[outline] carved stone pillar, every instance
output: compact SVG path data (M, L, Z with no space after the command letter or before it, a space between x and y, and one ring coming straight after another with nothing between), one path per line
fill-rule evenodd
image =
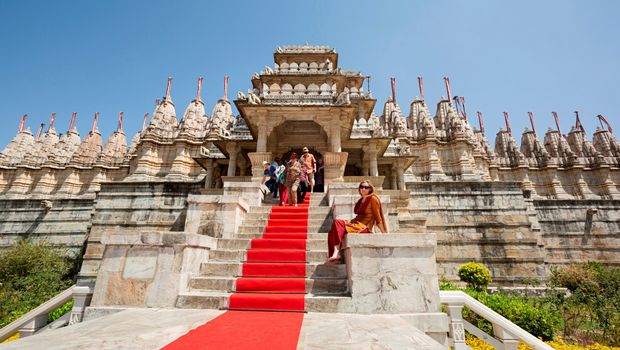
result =
M263 162L271 162L272 156L272 152L249 152L248 156L251 162L252 168L252 176L254 179L258 179L262 178L263 174Z
M395 190L399 189L398 188L397 167L394 165L393 167L392 165L390 176L390 185L391 189Z
M331 152L341 152L341 137L340 132L341 124L340 119L334 119L330 124L330 148Z
M233 143L229 143L228 145L227 143L226 149L229 154L229 160L227 176L235 176L236 170L236 165L239 148L237 144Z
M257 144L256 152L266 152L267 150L267 138L269 133L268 126L264 118L265 117L263 117L259 119L257 126L258 127Z
M366 154L366 156L368 160L368 164L370 175L371 176L377 176L379 175L378 168L378 163L377 159L378 151L376 147L377 146L372 145L370 146L365 146L363 149Z
M239 155L237 160L237 164L239 169L239 176L246 176L246 168L247 162L245 158L243 156Z
M348 152L326 152L323 154L324 164L324 174L325 184L343 181L344 172L348 156Z
M362 167L361 165L362 171L362 176L370 176L370 171L369 162L365 157L362 161Z
M214 163L213 159L209 159L206 164L206 171L205 184L205 188L212 188L214 171Z
M405 180L405 175L404 177L406 161L405 159L398 159L394 164L392 177L394 178L395 176L395 181L393 184L394 189L404 190L406 189Z

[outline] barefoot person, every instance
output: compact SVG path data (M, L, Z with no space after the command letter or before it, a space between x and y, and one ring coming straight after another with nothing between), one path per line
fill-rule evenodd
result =
M339 253L344 235L348 233L372 233L375 224L383 234L387 233L386 225L380 200L374 192L374 188L369 181L364 181L359 184L358 191L361 197L355 204L354 212L356 216L353 220L349 221L338 219L334 220L328 235L328 248L329 253L328 263L337 263L340 258Z
M295 152L291 153L289 161L286 164L285 182L288 194L288 204L297 207L297 189L300 184L300 178L302 171L302 165L299 161Z
M308 181L308 184L310 188L310 192L313 193L315 182L315 174L317 170L316 160L313 154L310 153L308 148L304 146L302 155L299 161L302 163L303 169Z

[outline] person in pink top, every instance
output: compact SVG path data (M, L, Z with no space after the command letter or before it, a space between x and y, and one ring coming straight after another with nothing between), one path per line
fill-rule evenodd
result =
M303 147L303 153L300 159L310 187L310 191L312 194L315 182L314 175L316 172L316 160L314 156L310 153L308 147Z

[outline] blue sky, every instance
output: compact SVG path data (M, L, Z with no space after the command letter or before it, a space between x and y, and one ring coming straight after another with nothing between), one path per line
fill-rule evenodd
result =
M116 127L118 111L125 113L125 131L130 137L141 127L143 113L153 111L155 99L164 95L166 76L173 75L172 98L176 105L178 120L195 94L197 76L204 76L203 96L208 114L222 93L223 75L230 75L229 97L235 97L238 90L247 91L252 73L272 64L275 46L305 44L332 46L340 53L340 67L371 75L371 89L378 102L375 111L378 115L390 91L389 76L397 77L397 100L406 114L410 102L418 93L416 76L423 76L432 114L440 96L445 94L442 77L450 76L453 95L464 95L471 123L476 125L475 110L483 111L487 136L492 144L499 126L503 126L502 111L509 111L513 132L519 141L524 126L529 125L527 111L533 111L539 135L554 123L550 111L558 111L565 134L574 122L573 110L579 110L583 124L590 135L597 124L595 116L601 113L620 131L620 118L616 106L620 76L619 2L615 1L278 1L11 1L0 1L0 112L0 147L4 147L16 133L21 115L28 112L27 124L35 131L39 123L48 121L50 112L56 112L56 131L67 131L72 111L78 112L77 127L82 137L90 130L94 112L100 112L100 128L105 139Z

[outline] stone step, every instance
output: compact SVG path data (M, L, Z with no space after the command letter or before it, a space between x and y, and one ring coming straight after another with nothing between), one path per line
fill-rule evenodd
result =
M242 263L238 261L234 262L228 262L210 261L201 263L200 270L200 276L223 277L234 277L242 275ZM327 278L347 278L346 264L330 264L310 262L306 264L306 277L311 278L316 278L320 277Z
M256 226L252 226L243 224L243 225L239 226L238 233L241 234L263 233L265 231L265 227ZM328 227L320 226L316 225L318 226L308 226L305 230L306 232L311 233L318 233L322 231L326 231L330 228ZM299 232L299 230L297 229L292 229L291 232Z
M246 215L246 219L243 221L243 225L252 226L256 226L265 227L268 222L280 224L287 224L294 225L300 223L306 223L310 226L314 226L318 225L321 226L326 223L331 224L331 218L324 218L302 219L270 219L266 216L261 218L255 219L248 219Z
M333 294L342 295L347 293L347 279L343 278L306 278L305 281L306 291L315 295L326 295ZM192 277L189 282L189 286L191 290L204 291L229 292L236 292L236 278L228 277Z
M237 239L218 239L217 248L219 250L228 250L249 249L251 246L251 239L243 239L239 238ZM327 247L327 237L324 239L306 239L306 250L318 250L323 249ZM286 239L282 240L274 241L276 244L281 241L281 242L286 243Z
M176 305L177 308L193 309L227 309L229 300L231 293L192 291L180 294L177 298ZM307 294L305 297L305 312L337 312L347 308L347 304L350 303L351 297L345 294L341 295L321 295Z
M246 261L247 257L247 250L230 250L216 249L211 251L210 252L210 261L227 262L233 262ZM326 261L328 254L327 247L326 243L321 247L325 250L306 251L306 262L315 263L322 263Z
M312 233L308 233L306 237L307 237L308 240L318 239L316 240L324 240L326 245L328 234L326 229L324 232ZM250 239L259 238L263 237L263 233L240 233L242 234L238 234L236 238L241 239Z

